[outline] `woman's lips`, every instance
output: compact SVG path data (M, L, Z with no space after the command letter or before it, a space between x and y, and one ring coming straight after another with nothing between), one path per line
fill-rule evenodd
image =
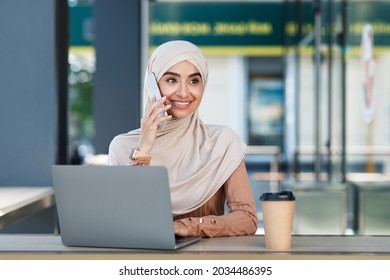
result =
M189 106L191 102L189 101L172 101L172 106L179 108L185 108L189 107Z

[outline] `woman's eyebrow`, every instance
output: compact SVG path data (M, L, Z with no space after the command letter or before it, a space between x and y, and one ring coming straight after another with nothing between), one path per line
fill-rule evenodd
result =
M197 76L201 77L201 74L199 72L195 72L197 73L194 73L190 75L189 76L189 77L193 77Z
M181 75L179 73L173 72L166 72L162 75L164 76L169 75L180 77ZM198 72L192 74L190 74L189 77L191 77L200 76L201 78L201 74Z
M164 76L169 75L176 76L180 76L180 74L173 72L166 72L162 75Z

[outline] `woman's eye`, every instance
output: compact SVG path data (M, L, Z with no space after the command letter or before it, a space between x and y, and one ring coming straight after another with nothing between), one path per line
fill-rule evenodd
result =
M192 84L198 84L199 83L199 79L194 79L189 82Z
M176 81L176 79L172 78L168 78L166 81L169 83L175 83Z

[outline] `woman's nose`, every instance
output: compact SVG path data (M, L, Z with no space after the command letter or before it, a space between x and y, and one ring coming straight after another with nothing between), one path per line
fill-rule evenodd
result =
M177 93L177 95L184 99L188 96L189 92L187 86L188 86L187 83L180 83L179 86Z

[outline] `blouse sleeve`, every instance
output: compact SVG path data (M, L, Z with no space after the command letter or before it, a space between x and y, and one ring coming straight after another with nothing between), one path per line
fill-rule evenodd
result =
M220 216L214 216L214 215L195 218L182 219L180 220L188 229L189 235L194 236L216 237L227 236L247 235L255 233L257 229L258 219L252 191L244 161L243 160L223 186L229 211L227 214Z

